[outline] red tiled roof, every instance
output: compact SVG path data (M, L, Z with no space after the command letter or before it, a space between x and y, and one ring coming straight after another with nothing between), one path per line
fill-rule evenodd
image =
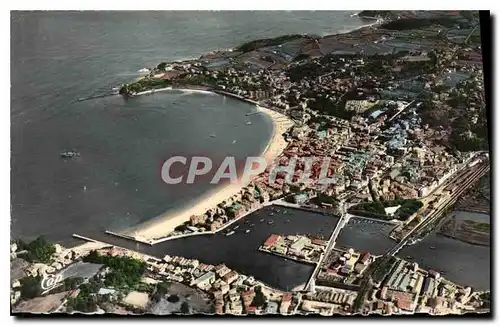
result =
M317 238L313 238L311 241L313 244L322 246L325 245L325 241Z
M292 297L292 293L284 293L282 297L282 302L285 301L291 301Z
M398 308L409 311L413 310L413 302L408 300L400 300L398 299L396 303Z
M372 255L368 252L365 252L361 258L360 261L361 263L365 263L370 257Z
M249 313L255 313L257 308L254 306L250 306L246 308L246 311Z
M272 246L279 240L280 236L275 234L273 234L265 241L264 246L266 247L270 247Z

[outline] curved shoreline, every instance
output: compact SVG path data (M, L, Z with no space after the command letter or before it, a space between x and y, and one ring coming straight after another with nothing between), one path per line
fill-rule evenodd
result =
M171 239L204 233L212 234L220 231L241 218L236 218L231 220L213 232L209 231L194 233L178 236L168 236L174 229L188 220L193 215L202 215L210 209L214 208L220 203L232 197L237 194L253 180L256 176L247 183L243 183L239 180L237 184L230 184L210 191L201 198L196 199L197 204L190 207L184 207L174 212L170 212L162 214L150 220L119 232L105 231L109 234L122 237L149 244L153 244ZM188 86L184 88L166 88L144 92L136 95L148 94L160 91L177 90L194 92L199 91L206 94L215 94L234 98L256 106L257 110L270 118L273 126L272 134L265 148L259 155L264 158L269 162L273 161L278 158L288 144L281 135L295 123L286 116L268 108L260 106L259 103L228 92L218 91L203 87L195 87L191 88Z

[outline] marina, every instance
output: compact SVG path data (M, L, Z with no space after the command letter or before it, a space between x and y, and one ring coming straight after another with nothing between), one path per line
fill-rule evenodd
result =
M275 213L273 225L257 222L266 216L276 208L269 205L235 222L240 228L228 237L225 232L179 238L159 243L153 246L122 238L106 236L105 234L96 232L87 235L87 237L151 255L161 257L167 254L173 256L180 256L192 259L198 259L210 264L217 264L224 262L228 267L256 278L270 285L286 291L306 283L314 270L314 266L300 263L291 260L285 261L281 258L264 253L258 250L261 245L272 233L289 234L306 234L327 239L338 222L338 218L301 210L289 209L286 215ZM253 225L250 232L246 233L247 225ZM284 223L287 218L290 222ZM251 224L246 224L247 219Z

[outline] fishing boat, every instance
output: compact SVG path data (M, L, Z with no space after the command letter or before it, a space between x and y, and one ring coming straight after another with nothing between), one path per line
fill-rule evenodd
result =
M229 236L235 233L235 231L231 231L227 233L226 236Z

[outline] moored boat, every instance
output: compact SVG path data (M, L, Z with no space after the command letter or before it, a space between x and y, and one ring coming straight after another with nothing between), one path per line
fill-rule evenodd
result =
M66 151L61 153L60 154L61 158L70 158L79 157L80 155L81 154L75 151Z

